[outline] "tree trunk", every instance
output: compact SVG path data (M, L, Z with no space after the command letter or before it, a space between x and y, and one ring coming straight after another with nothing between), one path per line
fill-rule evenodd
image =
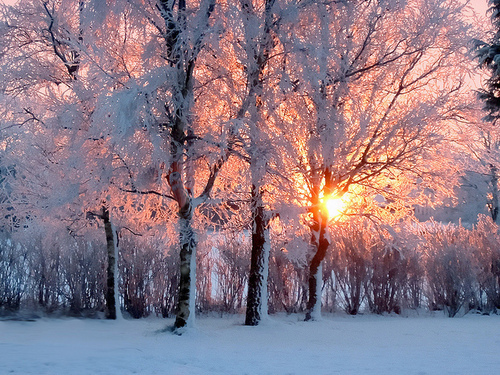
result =
M190 322L194 322L195 293L196 289L195 276L195 265L191 268L191 264L195 259L196 245L197 245L194 231L192 227L192 215L193 211L192 200L185 188L182 180L181 175L178 171L179 167L177 163L173 163L174 172L171 172L167 178L179 207L179 219L180 273L179 288L177 312L174 327L175 330L185 327Z
M265 216L265 211L262 202L262 198L261 194L255 186L252 186L252 239L251 262L247 302L245 325L257 326L263 315L267 313L267 265L269 254L267 240L267 227L268 221Z
M116 274L115 274L117 262L116 255L115 243L112 225L110 221L109 210L103 206L102 209L102 216L106 235L107 251L107 269L106 273L107 277L106 298L106 319L116 319L117 315L116 311L117 305L116 284Z
M267 314L267 283L269 254L268 235L268 223L269 223L262 200L262 194L260 187L262 179L266 172L263 161L267 157L258 151L261 146L259 143L261 128L265 122L262 116L261 109L263 102L262 98L264 77L264 70L268 62L270 52L273 47L273 41L271 29L276 26L273 22L273 14L272 9L276 0L265 0L265 7L263 15L262 32L257 38L255 34L255 24L247 21L259 18L259 12L254 6L252 1L244 0L241 4L244 20L243 25L246 38L246 47L250 63L247 67L247 81L248 95L238 112L238 118L244 118L248 110L250 117L252 139L250 148L252 156L250 162L250 168L252 176L251 206L252 222L252 238L251 265L249 279L245 325L257 326L263 314Z
M177 329L184 327L190 322L194 321L196 281L195 268L192 264L196 264L195 258L196 254L196 240L192 225L191 214L180 219L180 269L180 275L177 313L174 328Z
M306 314L305 321L318 319L321 315L321 298L322 276L321 272L322 268L322 262L326 256L326 252L330 243L326 237L326 219L320 221L317 225L317 231L313 231L311 242L316 251L309 265L309 297L306 308Z
M492 194L490 203L488 204L492 220L496 223L498 218L499 210L499 201L498 182L497 169L494 165L490 164L491 190Z

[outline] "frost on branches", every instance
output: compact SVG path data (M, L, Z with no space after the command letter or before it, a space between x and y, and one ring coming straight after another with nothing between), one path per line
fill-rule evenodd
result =
M328 304L341 295L345 311L356 314L365 300L372 311L397 311L402 274L393 270L411 259L396 242L408 234L396 225L412 218L414 204L437 204L441 196L451 195L457 176L449 139L471 98L464 83L471 62L465 52L470 28L463 15L461 2L453 0L389 0L330 2L275 0L234 1L204 0L37 1L23 0L16 7L2 7L0 35L1 104L1 205L10 212L1 222L12 238L22 239L35 232L40 240L28 242L40 263L29 299L49 308L66 298L78 309L79 290L94 290L83 304L115 318L122 307L135 318L154 312L167 316L175 309L175 332L180 333L194 321L195 309L220 303L235 312L246 306L245 325L257 325L269 309L305 312L306 320L319 319L322 301ZM87 266L95 270L96 277L62 280L54 270L70 269L77 274ZM378 262L386 262L393 277L384 280L385 270ZM102 275L88 254L103 262ZM375 265L372 279L368 279L369 256ZM487 65L496 61L488 46L489 56L481 61ZM15 248L9 245L6 259L15 258ZM420 297L419 280L415 285L415 306ZM26 280L11 278L13 285L28 285ZM487 160L471 146L466 151ZM388 291L392 298L382 299L380 290ZM66 297L57 296L56 290L69 291ZM26 264L37 264L26 255Z

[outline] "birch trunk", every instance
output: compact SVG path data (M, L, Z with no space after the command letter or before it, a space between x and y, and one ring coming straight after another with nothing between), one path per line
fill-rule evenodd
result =
M252 219L253 223L252 234L251 266L250 271L248 291L245 325L253 326L257 326L263 315L267 313L267 297L267 290L263 291L264 288L267 288L267 259L269 255L267 243L267 221L265 215L265 211L262 202L262 197L258 188L252 185ZM266 304L264 312L263 304Z
M172 172L168 177L171 188L179 207L179 227L180 263L180 275L178 301L177 312L174 327L175 330L185 327L190 322L194 322L194 302L196 287L194 274L192 265L195 252L197 243L192 225L192 211L193 213L192 200L185 189L180 172ZM179 165L174 163L173 168L177 169Z
M174 328L178 329L183 327L192 325L194 322L195 296L196 286L195 282L196 280L195 272L196 240L192 225L191 217L185 217L180 219L180 244L181 248L180 253L180 277L177 313Z

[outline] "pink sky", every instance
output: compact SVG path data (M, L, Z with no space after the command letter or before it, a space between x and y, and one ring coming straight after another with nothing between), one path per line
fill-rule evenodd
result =
M490 0L469 0L469 1L472 6L480 16L485 16L488 8L488 1ZM3 3L8 5L12 5L18 2L20 0L0 0L0 3Z
M482 12L484 14L487 8L487 4L488 0L470 0L471 3L478 12ZM6 4L13 4L17 2L19 0L0 0L0 2L2 2Z
M488 0L470 0L471 5L473 6L480 15L484 15L485 14L488 7Z
M484 15L488 7L487 2L488 4L488 0L470 0L471 5L480 13ZM0 0L0 2L2 2L6 4L14 4L19 0Z

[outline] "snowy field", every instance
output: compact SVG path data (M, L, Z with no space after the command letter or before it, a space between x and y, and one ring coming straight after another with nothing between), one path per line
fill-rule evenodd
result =
M0 374L190 374L441 374L494 374L500 372L500 316L469 315L451 319L440 314L413 317L385 316L363 316L351 317L343 315L329 316L318 322L306 323L299 320L300 316L286 316L272 317L257 327L242 327L243 317L237 316L222 318L197 318L196 328L181 337L161 330L173 320L152 319L116 321L68 319L43 319L32 322L0 321Z

